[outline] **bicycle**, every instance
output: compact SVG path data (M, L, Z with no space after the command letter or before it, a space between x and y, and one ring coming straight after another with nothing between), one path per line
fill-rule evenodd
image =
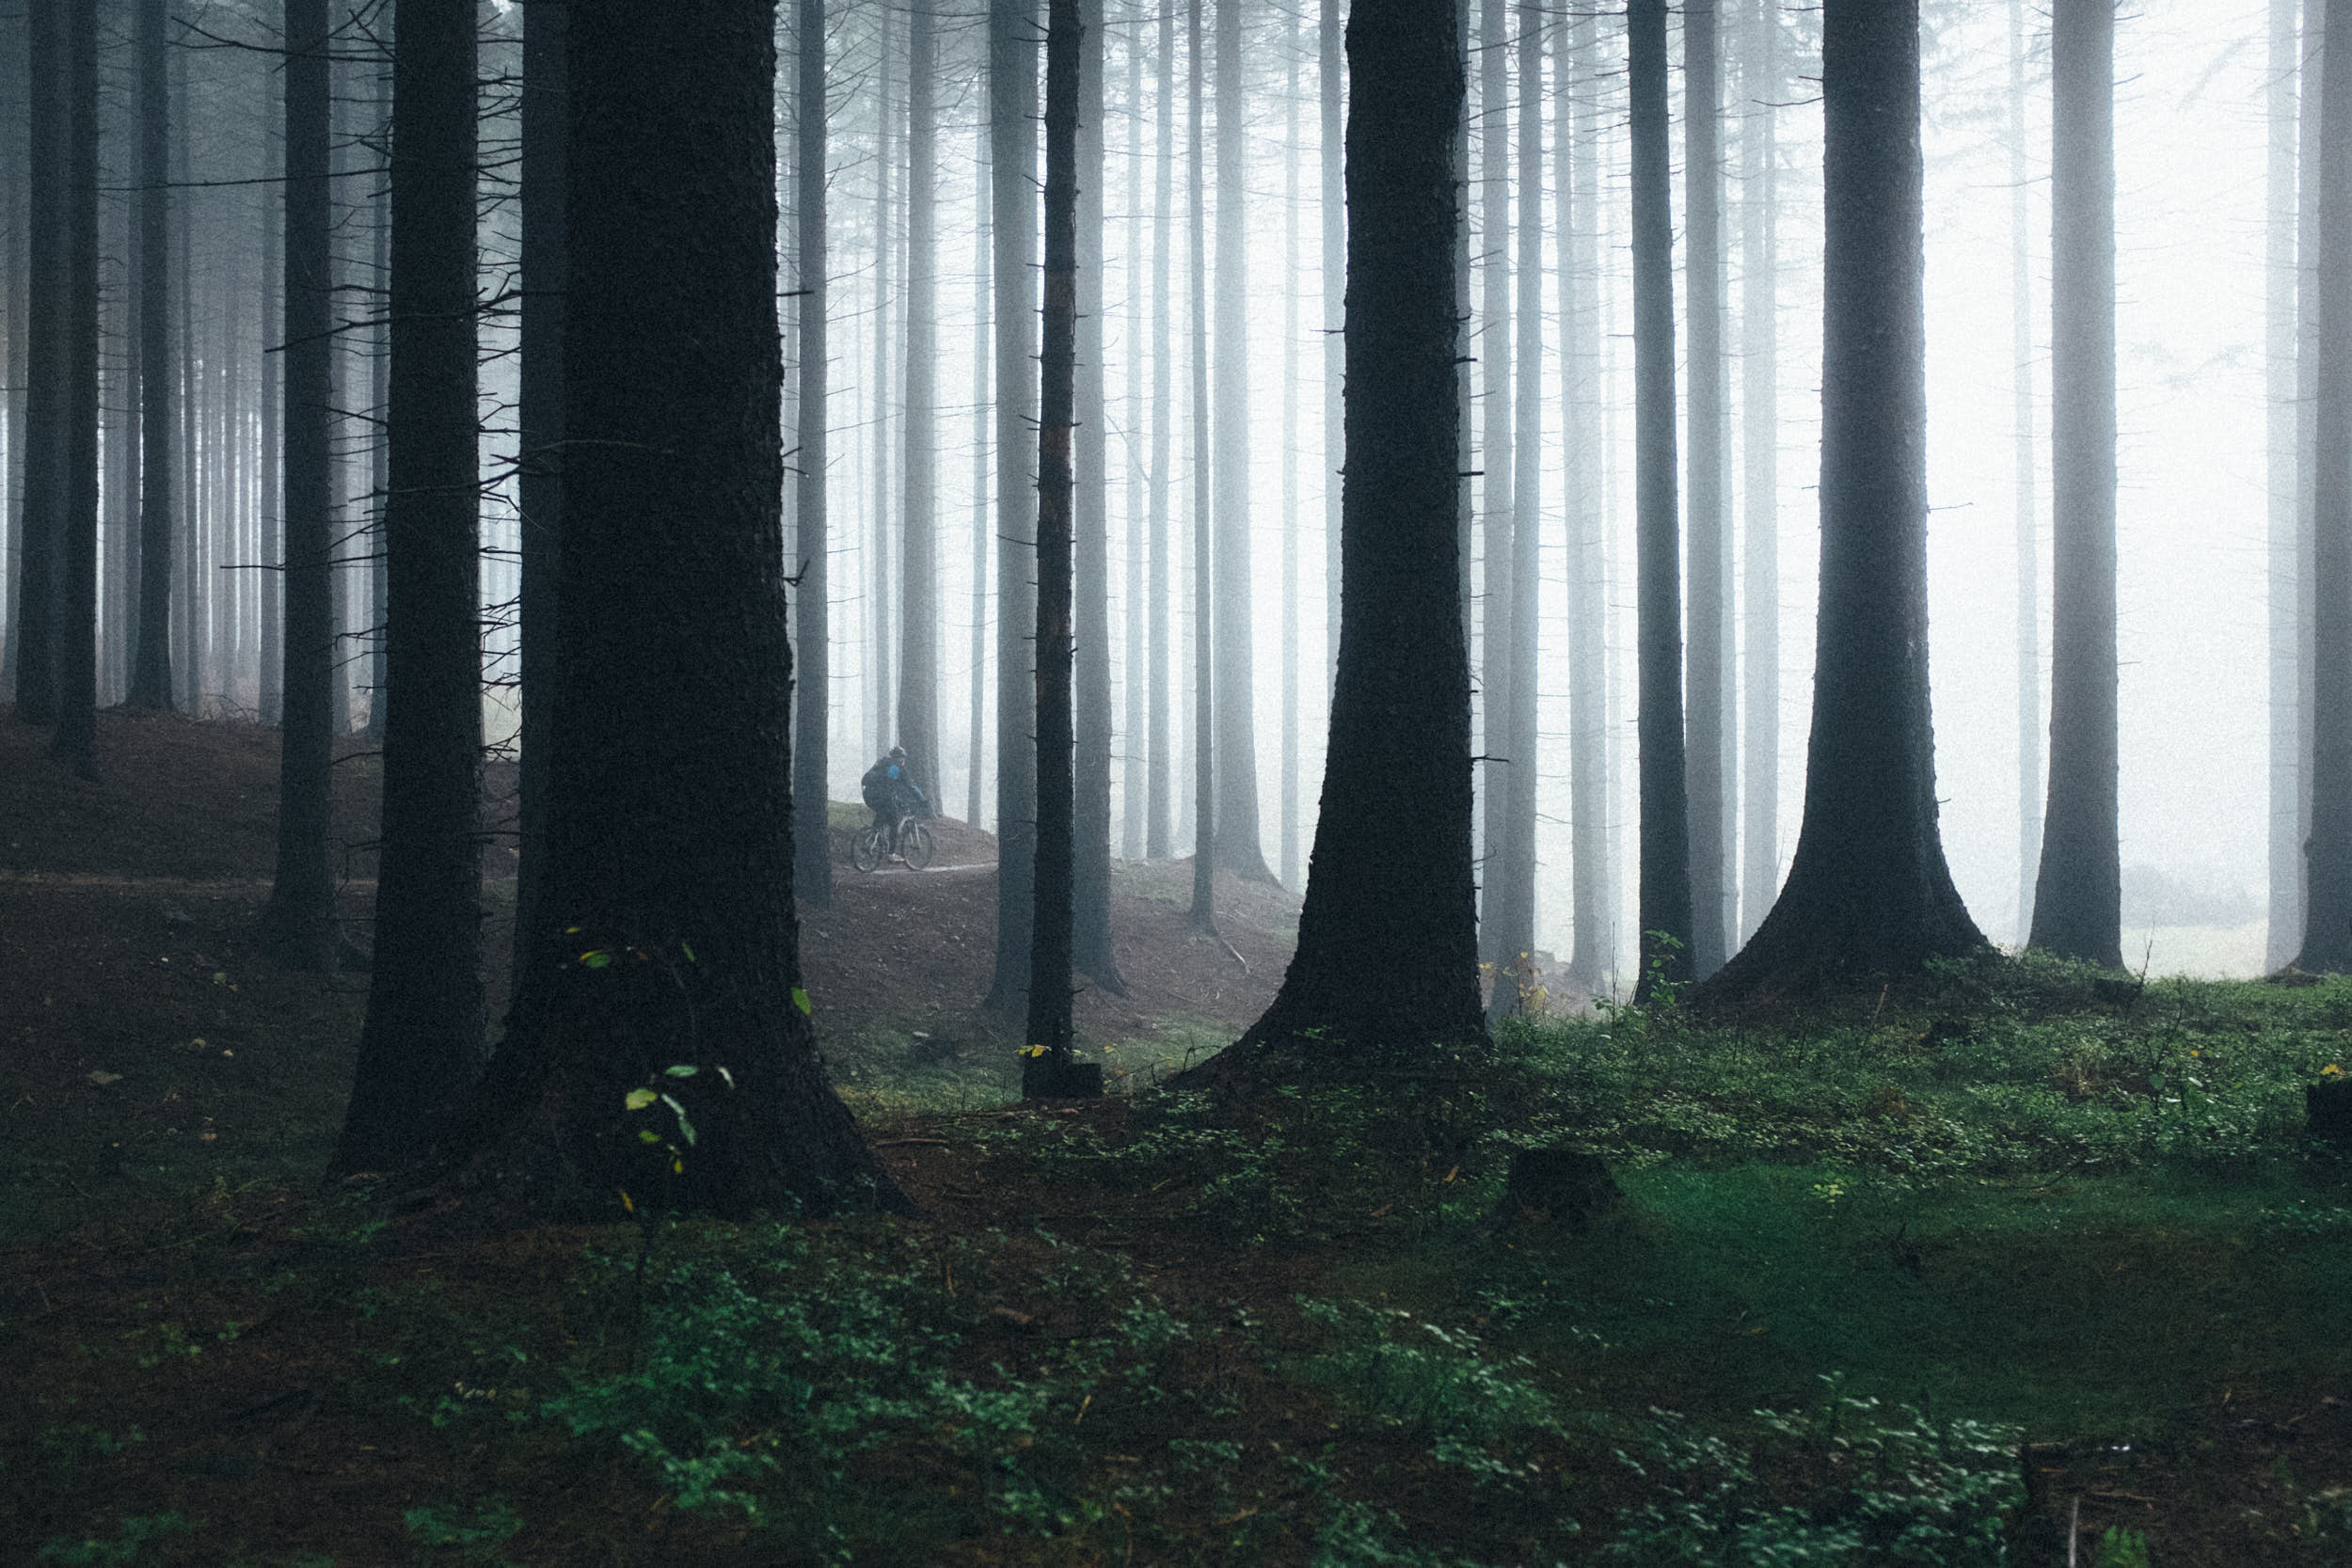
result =
M920 870L929 864L935 847L931 832L912 814L901 816L898 827L898 856L911 870ZM889 834L880 823L869 823L858 831L851 843L851 864L861 873L876 872L888 855Z

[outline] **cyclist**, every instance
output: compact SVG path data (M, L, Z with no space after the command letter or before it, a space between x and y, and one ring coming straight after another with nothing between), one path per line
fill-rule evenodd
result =
M861 782L862 800L874 813L874 827L884 833L891 858L898 857L898 827L901 819L928 809L928 798L913 778L904 747L895 746L864 773Z

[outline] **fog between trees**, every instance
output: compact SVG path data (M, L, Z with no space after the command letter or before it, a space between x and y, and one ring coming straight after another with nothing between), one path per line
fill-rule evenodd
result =
M1112 853L1191 850L1196 794L1195 527L1209 529L1212 736L1221 861L1301 880L1320 782L1331 650L1330 12L1205 3L1199 17L1107 2L1098 18L1101 172L1085 220L1099 416L1082 385L1077 513L1101 518L1095 629L1106 684ZM2317 99L2317 55L2291 0L2172 2L2121 16L2113 33L2122 957L2161 972L2249 973L2295 956L2300 709L2297 412L2313 406L2313 339L2265 315L2308 274L2318 229L2291 188L2320 145L2295 117ZM987 18L971 3L919 17L904 6L786 7L775 88L790 606L803 676L823 672L825 785L836 800L898 738L920 739L905 697L935 690L936 755L917 759L945 808L1001 830L997 770L1008 738L999 606L1023 597L1034 407L993 408L1035 337L1002 341L988 260L1040 254L988 209L1035 176L993 167L987 138ZM1498 814L1525 748L1502 702L1534 562L1533 945L1626 987L1633 975L1640 760L1637 732L1633 283L1627 12L1486 4L1465 16L1470 112L1464 153L1473 746L1483 854L1511 852ZM1821 115L1819 12L1724 0L1663 15L1676 321L1678 617L1691 781L1725 793L1692 812L1692 847L1726 891L1712 907L1731 947L1759 920L1797 840L1812 678L1820 438ZM137 644L138 410L172 483L171 702L211 715L278 717L280 467L293 454L276 404L303 345L281 354L282 16L278 6L173 7L164 184L142 171L143 7L96 4L99 702L126 694ZM2051 20L2044 9L1990 0L1923 8L1931 666L1945 851L1987 935L2024 937L2049 754L2052 440ZM329 483L339 564L331 724L377 723L388 7L333 6ZM524 5L481 9L477 297L486 732L512 742L517 521L517 165ZM8 283L1 558L11 680L25 669L37 95L62 80L29 48L52 10L21 5L0 18L0 231ZM1692 68L1712 21L1721 276L1691 273ZM801 257L817 242L799 166L819 129L825 172L820 295ZM158 334L138 225L163 193L167 248ZM931 606L910 602L909 562L930 562ZM1039 146L1035 119L999 129L999 149ZM911 419L933 410L929 476ZM1707 388L1720 383L1724 426L1708 439Z

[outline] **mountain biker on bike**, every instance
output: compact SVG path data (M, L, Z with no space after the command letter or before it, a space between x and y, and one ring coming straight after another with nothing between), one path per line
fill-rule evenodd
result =
M904 747L895 746L864 773L861 782L862 800L874 813L873 827L886 835L889 855L898 855L898 828L901 820L928 809L928 798L913 778Z

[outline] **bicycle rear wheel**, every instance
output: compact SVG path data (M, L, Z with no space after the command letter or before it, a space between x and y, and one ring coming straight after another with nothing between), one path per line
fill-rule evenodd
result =
M883 858L885 840L882 830L870 824L859 830L853 836L851 850L851 863L858 872L868 873L876 871Z
M901 827L899 837L899 852L906 864L913 870L921 870L930 863L934 848L934 843L931 833L921 822L910 820Z

